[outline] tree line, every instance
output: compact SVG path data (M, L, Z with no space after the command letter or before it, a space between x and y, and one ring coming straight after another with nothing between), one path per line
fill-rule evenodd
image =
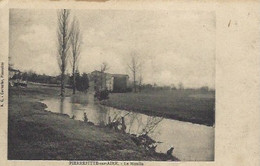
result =
M194 91L198 91L205 92L214 91L214 89L212 89L207 86L203 86L196 88L185 88L182 83L179 83L178 86L173 85L175 84L169 85L159 86L155 84L151 85L153 84L143 84L139 87L138 85L138 88L140 88L144 91L150 91L167 90L177 90Z
M57 86L61 84L61 75L55 76L51 76L43 74L38 74L32 71L28 71L30 72L24 72L15 74L12 78L13 79L19 79L24 81L31 82L46 84L49 84L49 86ZM79 71L75 71L75 90L82 91L87 91L89 87L89 80L88 75L89 74L85 73L80 74ZM74 78L73 76L69 74L65 74L64 77L64 86L73 89Z

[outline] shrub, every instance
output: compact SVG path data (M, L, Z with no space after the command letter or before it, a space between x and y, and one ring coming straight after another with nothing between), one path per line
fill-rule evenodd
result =
M109 98L109 91L107 90L104 90L100 91L96 91L94 96L100 100L104 100Z
M81 76L78 72L74 73L76 74L76 80L75 78L76 82L76 89L79 91L86 91L89 87L89 82L88 75L85 73L84 72ZM71 79L73 79L72 76ZM72 81L73 80L69 81L72 82Z

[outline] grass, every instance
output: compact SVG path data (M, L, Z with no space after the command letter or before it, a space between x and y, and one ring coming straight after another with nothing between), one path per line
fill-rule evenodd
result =
M33 85L26 88L17 88L13 87L9 88L9 105L8 128L8 159L11 160L90 160L167 160L167 157L163 154L152 153L147 151L142 147L138 146L130 139L129 135L120 133L104 128L89 125L83 122L70 119L68 116L53 113L45 111L46 105L39 102L41 100L51 96L55 96L59 97L59 88L51 87L42 87ZM71 94L71 90L67 90L67 95ZM77 94L81 96L85 94Z
M121 109L139 112L149 115L158 116L162 116L168 118L184 121L207 125L212 126L215 120L215 92L206 92L187 90L182 90L168 91L152 91L137 93L114 93L110 94L109 99L105 101L102 101L102 104L113 107Z

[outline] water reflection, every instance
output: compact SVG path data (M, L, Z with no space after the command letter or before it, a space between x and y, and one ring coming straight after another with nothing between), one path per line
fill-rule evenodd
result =
M60 113L63 114L64 114L64 97L61 97L60 102Z
M152 133L163 119L162 117L144 116L140 116L140 113L130 112L115 109L98 104L94 100L90 95L85 100L77 96L73 96L71 97L65 97L58 99L45 100L44 103L48 105L48 110L59 113L69 115L73 119L84 121L86 117L88 120L92 122L96 125L105 126L112 122L118 122L122 123L122 119L123 119L126 129L124 130L128 133L141 135L139 134L148 134ZM57 109L57 105L59 105L59 109ZM86 114L85 118L84 114Z
M174 155L182 160L205 160L210 161L214 159L214 129L211 127L184 122L169 119L165 119L161 117L157 117L149 116L143 114L116 109L109 107L104 106L99 104L95 102L93 95L86 95L86 97L81 97L75 96L58 99L54 99L54 98L42 101L48 106L47 110L68 115L76 120L84 121L84 113L86 114L89 121L94 123L95 125L99 125L103 126L108 124L111 122L122 122L122 116L125 123L125 131L128 133L140 135L141 134L147 134L153 139L160 143L159 143L155 151L164 153L172 146L174 146L173 156Z

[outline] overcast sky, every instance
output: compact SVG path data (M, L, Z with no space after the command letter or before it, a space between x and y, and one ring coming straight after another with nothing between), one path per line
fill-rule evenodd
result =
M90 10L77 10L71 12L71 17L75 16L79 19L83 40L79 68L80 72L90 72L94 70L99 69L102 62L107 62L110 67L109 72L113 73L130 74L127 64L131 54L135 54L144 62L143 67L143 78L145 83L156 83L162 85L178 84L180 81L187 87L199 87L205 85L213 88L215 80L215 12L171 11L148 11ZM25 71L32 70L40 74L59 75L59 69L57 63L57 47L56 49L57 37L56 33L57 27L57 10L44 10L12 9L10 12L10 52L11 60L15 68ZM69 67L67 72L72 72Z

